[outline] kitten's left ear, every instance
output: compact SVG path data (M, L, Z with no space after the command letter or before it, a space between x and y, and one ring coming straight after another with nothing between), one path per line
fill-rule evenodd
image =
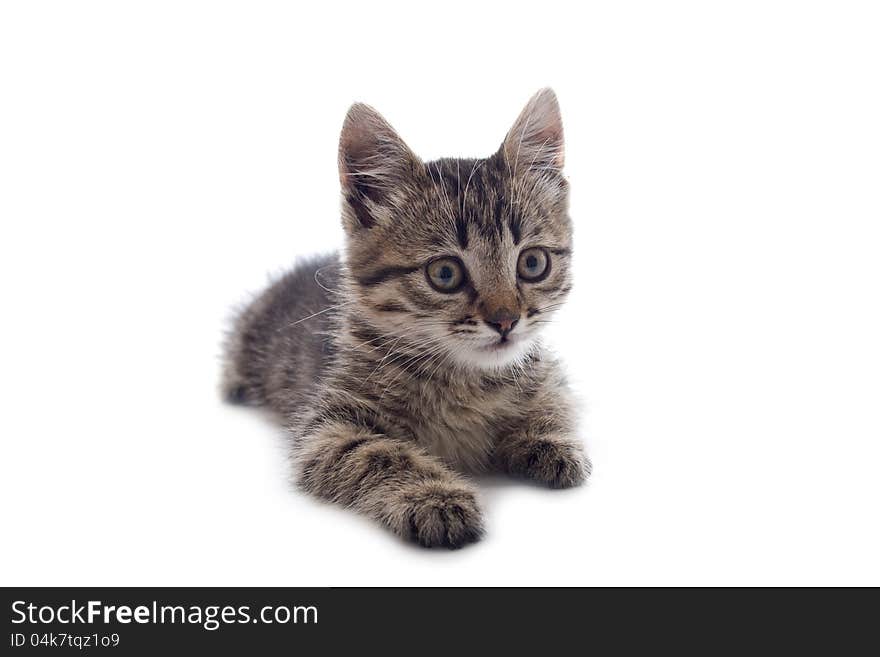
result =
M512 169L520 171L532 169L545 170L549 169L558 170L562 169L564 162L564 136L559 105L555 94L551 88L544 88L537 92L529 101L506 136L501 151Z

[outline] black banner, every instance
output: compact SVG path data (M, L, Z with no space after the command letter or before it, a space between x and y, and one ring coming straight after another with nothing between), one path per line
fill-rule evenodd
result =
M709 655L722 648L790 650L796 644L838 653L848 646L861 646L877 615L875 591L764 590L468 589L146 588L3 588L5 630L3 654L84 652L109 656L207 651L265 654L333 654L347 648L413 653L423 650L468 654L479 645L492 649L512 648L542 654L555 650L587 650L591 644L612 642L618 650L644 650L648 645L698 649Z

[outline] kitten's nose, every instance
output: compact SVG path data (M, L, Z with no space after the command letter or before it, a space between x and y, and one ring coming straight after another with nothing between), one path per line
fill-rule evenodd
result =
M502 308L485 318L485 322L499 333L504 341L519 321L519 313L515 313L507 309Z

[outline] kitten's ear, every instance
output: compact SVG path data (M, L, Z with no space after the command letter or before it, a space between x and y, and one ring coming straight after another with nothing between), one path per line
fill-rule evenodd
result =
M506 136L501 150L511 169L523 171L528 169L547 170L561 170L564 163L564 138L560 110L556 96L552 89L544 88L537 92L529 101Z
M352 213L344 213L345 228L372 227L388 215L387 205L393 205L395 193L406 181L412 179L422 166L420 162L395 131L376 110L362 103L356 103L348 110L341 133L338 158L340 179L345 204L352 209Z

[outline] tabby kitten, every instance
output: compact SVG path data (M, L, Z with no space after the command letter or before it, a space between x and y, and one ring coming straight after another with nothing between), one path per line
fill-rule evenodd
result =
M578 485L588 476L591 466L575 436L572 407L559 367L539 343L539 329L562 304L571 288L571 222L567 213L568 189L563 174L563 132L556 94L545 88L530 100L496 153L488 158L421 161L377 112L363 103L351 106L342 129L339 152L343 223L348 239L343 253L301 263L243 310L228 341L224 391L230 399L269 407L281 416L291 432L297 480L306 491L365 513L401 536L427 546L457 547L479 538L484 528L474 486L463 473L500 471L558 488Z

